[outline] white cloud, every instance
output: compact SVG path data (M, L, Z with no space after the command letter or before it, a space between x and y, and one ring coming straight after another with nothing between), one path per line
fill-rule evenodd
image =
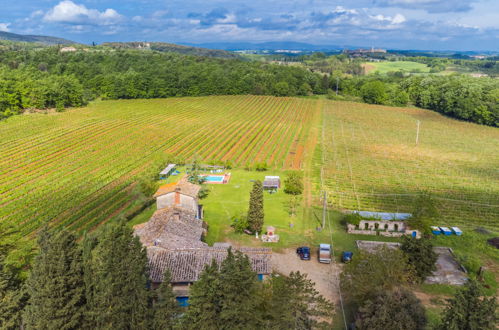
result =
M0 23L0 31L7 32L11 31L10 30L9 27L10 23Z
M406 21L406 18L401 14L397 13L396 15L392 17L390 16L385 16L380 14L376 15L368 16L372 19L376 21L385 22L392 24L400 24Z
M68 0L63 0L46 13L43 19L48 22L53 22L74 24L81 25L112 25L120 22L123 18L123 16L113 9L107 9L101 12L101 11L94 9L89 9L84 5L80 5Z

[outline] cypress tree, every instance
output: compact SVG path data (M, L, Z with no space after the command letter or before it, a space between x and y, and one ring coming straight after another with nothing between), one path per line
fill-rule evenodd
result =
M29 299L24 315L24 319L27 329L35 328L46 329L79 329L84 322L85 290L83 279L82 250L77 244L75 236L66 231L51 235L46 229L41 234L39 240L40 253L36 258L31 272L27 281L27 288Z
M89 239L85 246L86 266L85 272L87 285L88 315L88 328L127 329L143 329L147 328L150 299L150 295L147 288L148 282L148 262L146 252L138 238L133 236L132 230L123 221L115 224L108 224L96 239Z
M180 310L174 295L171 284L171 274L167 268L163 277L163 281L158 289L154 292L155 296L153 310L153 315L152 328L156 330L163 330L174 329L177 321Z
M189 306L182 320L182 329L198 329L215 330L219 329L220 319L220 275L217 262L213 259L210 265L206 266L200 276L198 281L193 284L189 292Z
M205 267L198 281L191 286L189 294L189 306L182 319L182 329L195 329L218 330L220 322L220 308L221 296L220 298L219 272L218 265L214 259L213 259L211 264Z
M488 330L497 329L497 323L498 319L497 310L497 300L495 296L488 299L482 297L482 289L476 280L470 279L464 286L464 287L457 292L454 297L448 300L448 304L444 312L441 323L438 329L447 330L458 330L479 329Z
M220 303L220 320L222 329L242 329L255 328L259 316L255 315L256 301L257 275L252 269L248 257L237 250L235 254L229 248L227 257L222 263L220 273L219 291L221 296Z
M250 230L254 232L260 232L262 228L264 221L264 208L263 191L263 187L261 181L256 180L253 185L252 190L250 194L249 206L247 218L248 225Z

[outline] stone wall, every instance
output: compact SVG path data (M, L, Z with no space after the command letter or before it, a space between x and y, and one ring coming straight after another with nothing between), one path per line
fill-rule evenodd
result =
M387 237L400 237L404 235L411 235L416 231L416 238L420 238L420 232L417 230L412 230L408 228L404 222L400 221L374 220L361 220L358 227L352 224L347 224L347 232L351 234L372 235L379 235Z

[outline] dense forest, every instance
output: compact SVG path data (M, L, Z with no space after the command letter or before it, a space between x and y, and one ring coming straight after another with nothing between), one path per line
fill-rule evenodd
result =
M307 95L311 93L326 93L320 75L298 68L234 59L226 59L188 56L170 52L166 53L152 51L130 50L118 50L102 48L96 50L61 53L56 46L32 50L0 50L0 113L4 117L17 113L23 109L34 108L40 109L49 108L61 109L71 106L80 106L96 98L110 99L159 98L178 96L226 95L241 94L259 94L283 96L294 95Z
M490 78L474 78L457 74L447 76L433 75L418 75L406 76L401 72L395 72L388 75L364 75L360 60L353 60L344 54L331 56L320 53L299 57L300 65L280 65L263 61L252 61L241 58L222 58L181 54L177 51L171 51L168 44L154 44L158 50L127 48L136 45L129 43L116 46L79 47L77 52L61 52L59 47L36 47L31 45L11 43L0 47L0 119L19 113L26 109L40 109L55 108L60 111L67 107L81 106L96 98L109 99L160 98L179 96L226 95L245 94L288 96L303 96L327 93L331 99L344 99L376 104L399 106L413 105L436 111L448 116L481 124L499 126L499 80ZM439 72L452 61L460 61L466 66L490 66L492 71L498 66L497 61L476 61L436 58L414 57L413 60L428 64L433 72Z

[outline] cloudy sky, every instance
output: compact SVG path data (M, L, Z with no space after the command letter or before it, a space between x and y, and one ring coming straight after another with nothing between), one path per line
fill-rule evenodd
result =
M0 30L24 34L38 34L58 36L85 43L109 41L157 41L190 43L229 42L299 41L321 45L351 45L382 47L402 49L471 50L499 50L499 0L303 0L299 1L283 0L108 0L0 0Z

